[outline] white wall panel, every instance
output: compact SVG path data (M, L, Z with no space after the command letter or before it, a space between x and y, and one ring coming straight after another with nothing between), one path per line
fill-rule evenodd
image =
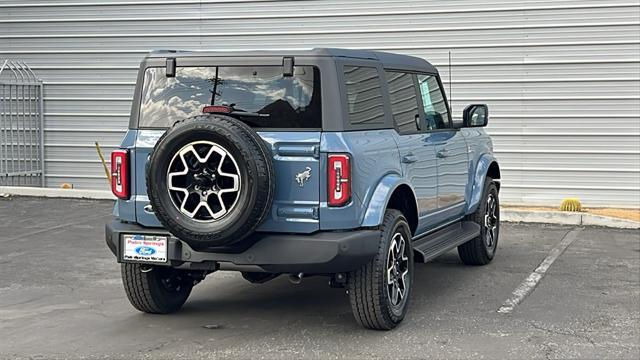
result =
M636 1L541 0L517 1L353 0L258 1L236 0L174 0L34 1L0 0L0 58L21 58L30 64L47 83L45 92L47 184L52 187L68 181L80 188L107 188L93 145L97 140L109 150L117 145L127 125L137 66L141 58L151 49L167 48L232 50L237 49L297 49L324 46L393 51L423 57L438 66L448 87L447 51L453 51L452 79L454 115L458 116L465 105L471 102L488 102L492 117L488 131L494 136L495 150L503 168L503 201L511 203L557 204L562 197L578 196L589 206L604 205L640 207L640 4Z

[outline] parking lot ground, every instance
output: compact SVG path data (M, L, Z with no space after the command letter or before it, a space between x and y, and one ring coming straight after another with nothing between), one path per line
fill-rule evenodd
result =
M237 273L216 272L197 286L182 311L171 315L151 315L139 313L129 305L121 285L118 265L104 243L104 223L110 219L112 203L107 201L24 198L0 199L0 357L7 358L226 358L525 358L640 358L640 231L503 223L497 256L490 265L482 267L463 266L454 250L427 264L416 264L415 285L407 318L396 330L387 332L361 329L352 317L348 299L343 289L328 288L326 277L312 277L295 286L282 277L261 285L249 284ZM535 290L509 314L500 314L497 310L519 285L540 263L568 232L578 231L576 239L552 265Z

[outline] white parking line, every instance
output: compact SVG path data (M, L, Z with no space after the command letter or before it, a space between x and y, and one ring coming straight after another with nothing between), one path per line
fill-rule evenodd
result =
M532 273L514 290L511 297L510 296L496 312L505 314L509 313L529 295L533 291L540 281L545 275L552 263L571 245L573 241L577 239L577 235L580 233L581 229L573 229L566 234L563 238L549 253L546 257Z

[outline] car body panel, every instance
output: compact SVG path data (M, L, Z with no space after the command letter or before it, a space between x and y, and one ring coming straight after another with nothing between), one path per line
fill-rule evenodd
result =
M465 214L471 214L476 210L481 197L486 176L490 166L494 163L497 165L498 161L494 155L491 139L483 128L465 128L460 131L465 136L469 149L469 178L467 183L466 198L467 206L465 210Z
M270 216L258 227L257 231L269 231L278 232L286 229L291 232L308 233L319 230L319 214L321 174L320 167L320 132L308 132L262 131L258 133L265 142L270 146L273 155L272 159L276 176L276 188ZM300 174L308 174L308 177L301 177Z
M434 142L436 143L435 147L437 160L438 186L438 206L439 212L438 217L433 223L438 223L459 216L464 212L465 204L466 187L468 182L468 151L467 144L463 135L457 129L435 132L437 138Z
M321 152L326 160L326 153L346 153L350 155L352 164L352 200L344 207L328 207L327 202L327 189L326 176L322 176L323 181L321 187L320 226L321 230L345 230L359 228L372 195L376 184L389 173L401 174L398 151L393 136L394 130L390 129L378 130L342 132L322 132ZM322 168L321 172L326 175L326 169Z
M404 185L411 187L411 184L399 173L389 173L380 180L373 189L371 197L367 205L364 218L362 222L362 227L374 227L378 226L382 223L387 206L393 193L399 186ZM414 192L414 194L414 200L416 197Z

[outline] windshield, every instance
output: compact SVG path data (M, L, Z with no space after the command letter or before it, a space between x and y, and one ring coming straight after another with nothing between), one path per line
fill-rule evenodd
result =
M285 77L281 66L212 66L210 67L177 67L175 77L165 77L165 68L146 68L139 118L139 128L165 128L182 119L203 114L202 109L208 105L224 105L232 107L235 116L252 127L263 128L321 128L320 89L320 81L319 70L312 66L295 66L293 76Z

